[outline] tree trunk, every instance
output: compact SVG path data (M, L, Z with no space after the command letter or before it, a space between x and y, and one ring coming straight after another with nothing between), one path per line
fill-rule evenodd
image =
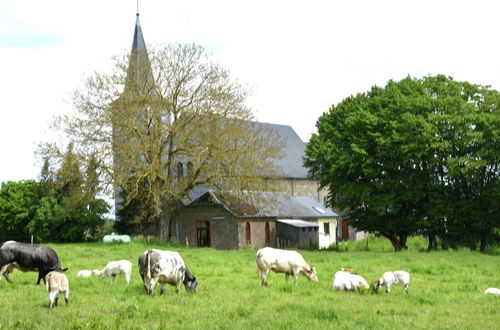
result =
M487 239L484 235L482 238L481 236L480 245L480 252L485 252L487 248Z
M429 233L428 236L428 246L427 251L437 250L437 245L438 245L436 237L436 235L432 233Z
M441 247L442 249L447 251L448 250L449 250L448 240L446 235L442 234L444 235L440 235L441 241Z
M470 251L476 251L477 249L476 243L476 239L475 239L474 235L470 234L472 235L469 235L469 245Z
M406 244L408 236L408 234L400 234L399 237L398 242L399 240L399 244L403 250L403 247L406 251L408 248L408 246Z
M400 243L400 241L397 236L393 233L385 233L381 232L381 235L389 239L394 248L395 252L401 251L403 248Z

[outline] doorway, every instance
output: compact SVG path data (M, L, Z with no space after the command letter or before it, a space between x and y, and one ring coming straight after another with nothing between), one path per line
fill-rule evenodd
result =
M200 221L196 223L196 231L197 243L197 247L209 247L211 246L210 241L210 222L208 221Z

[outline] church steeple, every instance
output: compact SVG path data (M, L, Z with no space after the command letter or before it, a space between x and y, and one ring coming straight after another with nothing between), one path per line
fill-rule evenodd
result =
M134 33L131 52L129 59L129 65L127 71L126 89L131 90L135 90L143 88L145 81L152 81L152 73L151 66L139 19L139 13L137 10L136 17L136 21L134 29Z
M135 25L134 32L132 47L132 52L136 52L139 51L143 52L147 52L146 46L144 40L139 18L139 14L137 11L136 17L136 21Z

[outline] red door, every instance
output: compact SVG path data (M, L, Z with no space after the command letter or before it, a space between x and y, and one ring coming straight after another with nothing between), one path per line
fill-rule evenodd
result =
M348 221L346 220L342 220L341 223L342 223L341 227L342 233L342 240L348 240L349 238Z

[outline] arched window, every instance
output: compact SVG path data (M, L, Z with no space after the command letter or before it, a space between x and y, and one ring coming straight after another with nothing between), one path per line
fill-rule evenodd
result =
M187 178L188 178L192 179L193 177L194 172L193 168L193 164L192 162L188 162L187 165Z
M251 226L249 222L246 222L245 229L245 238L246 244L250 245L251 243Z
M182 162L178 162L177 165L176 172L177 170L177 178L179 179L184 178L184 169L183 164Z
M268 221L266 221L265 226L265 244L266 246L270 246L271 240L271 238L270 225Z

